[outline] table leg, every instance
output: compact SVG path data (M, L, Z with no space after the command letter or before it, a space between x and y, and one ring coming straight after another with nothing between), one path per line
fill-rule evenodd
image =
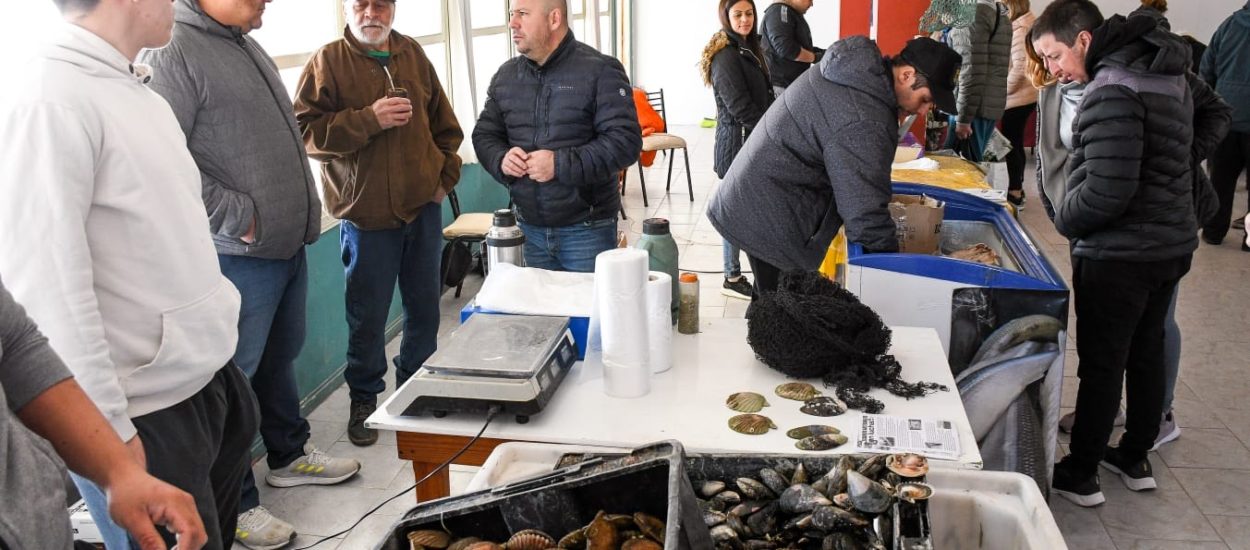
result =
M470 441L472 437L404 432L396 432L399 459L412 461L415 479L420 480L454 455ZM444 468L416 487L415 495L419 503L451 495L448 469ZM497 446L510 440L487 438L480 438L456 460L456 464L475 466L481 466Z

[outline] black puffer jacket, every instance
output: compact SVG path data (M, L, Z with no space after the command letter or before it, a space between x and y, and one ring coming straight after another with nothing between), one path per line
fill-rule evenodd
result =
M765 10L761 26L762 41L772 85L786 88L814 64L819 62L824 53L823 49L814 47L810 27L801 13L783 2L777 2L772 4ZM817 59L812 63L796 61L801 49L810 50Z
M496 179L509 187L519 218L537 226L556 227L615 217L621 205L616 180L620 171L637 161L642 148L641 133L628 79L620 62L576 41L570 32L542 66L520 55L504 63L489 84L486 103L471 137L481 165ZM530 152L541 149L555 151L555 179L539 184L526 177L514 178L501 173L501 160L512 146Z
M1186 78L1190 50L1181 38L1160 27L1157 18L1139 15L1126 18L1116 15L1096 29L1085 64L1092 79L1085 90L1084 99L1075 121L1074 152L1067 192L1055 215L1056 229L1074 241L1073 255L1092 259L1145 262L1171 259L1190 254L1198 245L1192 193L1192 149L1194 142L1194 100Z
M710 74L704 76L711 82L717 109L717 126L715 135L714 168L718 178L723 178L747 138L773 101L773 93L763 61L746 45L740 35L727 31L718 31L703 54L711 57L708 64Z

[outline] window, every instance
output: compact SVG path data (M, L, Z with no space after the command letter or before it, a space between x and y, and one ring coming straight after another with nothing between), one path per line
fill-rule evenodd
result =
M470 14L472 29L473 70L475 83L476 99L474 112L480 112L484 108L487 89L491 79L503 63L515 55L514 47L511 41L511 32L508 26L508 16L509 4L508 0L475 0L470 2L472 9Z
M279 60L287 56L309 55L321 47L341 36L340 14L333 9L309 10L303 2L273 2L266 5L262 26L248 34L258 41L271 56ZM324 5L338 7L341 12L341 0ZM302 61L294 64L302 66Z

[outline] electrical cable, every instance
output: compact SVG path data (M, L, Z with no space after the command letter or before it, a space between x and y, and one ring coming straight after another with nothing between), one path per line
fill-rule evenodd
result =
M390 502L412 490L435 474L446 468L470 448L475 443L479 440L496 415L502 411L502 407L498 405L492 405L489 410L485 422L479 431L461 449L430 472L407 488L382 502L367 512L346 529L325 537L307 546L301 547L293 550L308 550L336 537L350 532L368 517Z

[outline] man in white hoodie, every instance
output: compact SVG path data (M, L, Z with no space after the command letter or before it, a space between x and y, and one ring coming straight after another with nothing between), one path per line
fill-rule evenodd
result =
M200 193L200 175L178 123L166 101L146 87L151 70L133 62L140 50L168 44L174 9L169 0L54 0L68 23L25 70L13 104L0 110L0 135L11 137L0 154L0 268L10 289L48 336L49 342L140 464L155 476L193 495L209 537L207 548L223 548L233 535L240 489L257 420L256 404L243 374L229 362L236 345L240 295L220 271ZM111 549L128 547L124 535L109 520L102 491L81 477L77 483Z

